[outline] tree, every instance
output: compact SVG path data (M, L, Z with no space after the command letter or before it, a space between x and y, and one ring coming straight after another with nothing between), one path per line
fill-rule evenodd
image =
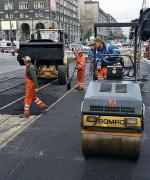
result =
M83 36L83 41L86 41L87 39L90 40L90 38L92 35L92 29L90 28Z

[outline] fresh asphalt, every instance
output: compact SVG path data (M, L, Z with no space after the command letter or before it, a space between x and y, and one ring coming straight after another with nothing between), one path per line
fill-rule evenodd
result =
M84 96L84 92L76 92L75 90L63 99L27 129L23 132L11 142L4 147L0 152L0 180L150 180L150 169L149 171L150 164L150 124L149 120L150 114L150 85L149 81L144 81L145 86L144 89L143 99L146 106L145 127L144 135L142 141L141 155L138 161L134 161L126 159L109 158L103 157L92 157L87 159L82 155L81 146L80 123L80 106ZM42 92L41 99L42 97L46 100L49 96L49 99L57 100L65 91L66 87L54 85L48 91ZM147 64L143 64L142 70L144 74L149 74L150 68ZM14 111L9 109L9 113L13 113ZM150 79L149 75L148 79Z

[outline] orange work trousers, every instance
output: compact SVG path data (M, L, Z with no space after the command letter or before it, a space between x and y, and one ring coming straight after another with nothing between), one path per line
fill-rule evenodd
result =
M30 115L30 106L32 102L35 102L37 106L41 109L43 109L47 106L36 96L35 88L35 85L33 81L31 80L26 76L25 78L26 82L26 90L24 102L25 104L24 110L24 114L28 116Z
M84 89L85 83L85 68L81 69L78 69L77 72L77 88L80 89Z
M102 67L102 69L98 71L98 80L105 80L103 79L107 78L107 67Z

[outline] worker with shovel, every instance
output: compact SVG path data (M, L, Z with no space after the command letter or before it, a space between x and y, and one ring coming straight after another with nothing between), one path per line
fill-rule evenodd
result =
M37 90L38 92L38 85L37 80L36 71L34 67L31 62L31 58L29 56L25 56L23 59L24 63L26 67L25 79L26 83L26 90L24 104L25 102L24 108L24 112L21 116L20 114L20 118L28 118L30 115L30 106L33 101L36 103L37 107L41 109L44 113L46 110L46 106L36 95Z
M85 82L85 77L86 63L86 59L82 51L80 49L78 52L75 50L74 49L75 58L76 56L77 66L76 64L77 72L77 85L76 89L80 91L84 90Z

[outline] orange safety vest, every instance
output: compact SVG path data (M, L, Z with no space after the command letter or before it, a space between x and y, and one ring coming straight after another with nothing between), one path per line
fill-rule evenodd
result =
M86 58L83 56L85 55L81 56L82 57L78 56L77 59L77 69L79 70L83 70L84 71L86 67Z

